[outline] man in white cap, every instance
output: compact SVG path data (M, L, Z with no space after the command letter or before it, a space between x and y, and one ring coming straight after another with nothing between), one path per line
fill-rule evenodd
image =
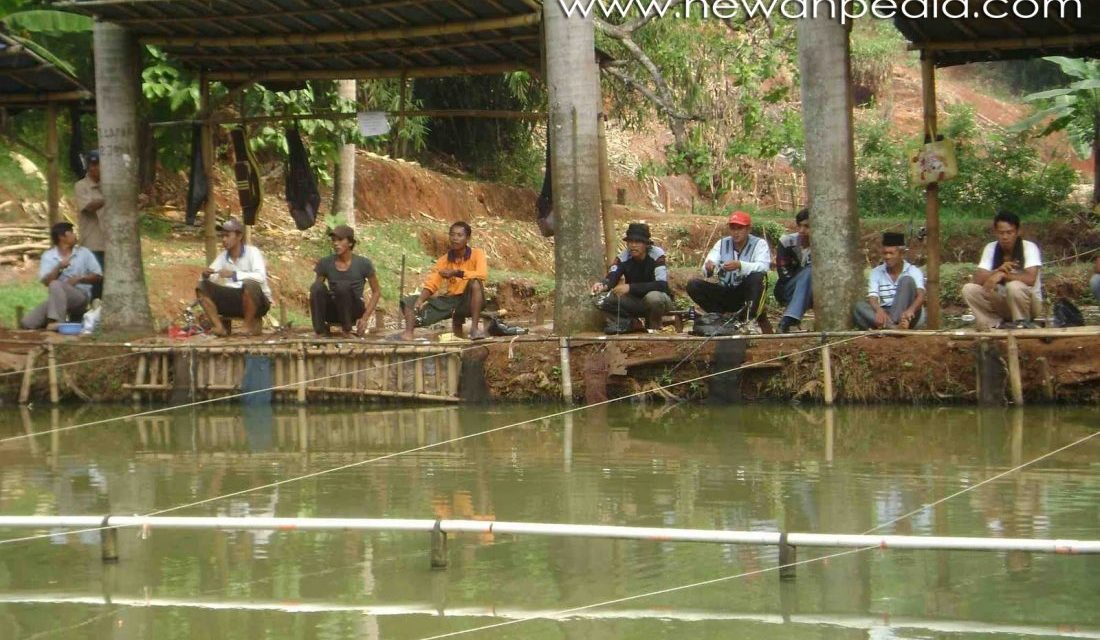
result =
M231 329L230 318L242 318L249 335L260 335L262 327L262 318L270 310L272 295L267 279L266 263L260 249L243 242L243 225L235 219L231 218L217 227L224 249L204 272L196 290L196 294L202 307L213 324L213 334L220 336L228 335Z

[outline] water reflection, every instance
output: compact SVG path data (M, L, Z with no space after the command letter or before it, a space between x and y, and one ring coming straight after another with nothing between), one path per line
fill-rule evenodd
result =
M1091 412L1066 409L1025 410L649 406L610 406L479 436L475 434L546 414L552 407L387 409L365 411L307 408L224 408L157 415L0 443L0 513L142 513L211 498L284 479L422 447L430 448L186 510L182 514L455 518L858 533L896 518L1082 437L1094 429ZM280 638L420 637L530 615L774 566L777 553L770 548L462 535L452 540L449 570L429 572L427 537L401 534L157 531L152 535L124 531L117 568L99 564L97 537L61 537L0 549L0 637L21 638L71 627L55 637L151 637L169 624L183 637ZM1100 615L1081 595L1100 592L1098 559L1004 554L876 551L800 566L796 582L783 584L767 573L572 616L565 622L536 622L470 637L774 637L781 622L784 636L845 637L864 635L903 637L1050 635L1061 624L1100 629ZM903 534L1100 538L1100 443L1090 442L883 529ZM113 409L0 413L0 439L107 417ZM802 548L799 560L824 553Z

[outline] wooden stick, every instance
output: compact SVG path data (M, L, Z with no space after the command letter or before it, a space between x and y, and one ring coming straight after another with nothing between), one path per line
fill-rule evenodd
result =
M1015 336L1010 335L1007 340L1007 350L1008 370L1012 400L1016 406L1024 406L1024 399L1020 367L1018 345Z
M338 80L345 79L366 80L371 79L430 78L478 75L494 75L517 71L531 71L531 66L523 61L503 62L480 64L398 68L360 68L345 70L307 70L294 69L259 71L215 71L208 74L210 80L224 82L242 82L287 81L300 80L307 77L314 80Z
M60 399L60 394L59 390L57 365L54 344L47 345L48 368L49 391L51 404L55 405L59 403Z
M142 38L142 43L156 46L178 47L193 49L235 47L257 47L334 44L425 38L511 29L536 25L542 20L539 12L514 16L471 21L363 31L353 31L305 32L251 36L204 37L196 36L147 36ZM225 79L215 74L211 74L211 79L218 80ZM299 78L305 77L304 72L299 71ZM318 79L309 72L308 77Z
M297 397L298 403L302 405L306 404L307 394L306 367L306 357L305 350L303 347L299 353L297 361L298 380Z
M26 354L26 360L19 398L19 404L24 405L28 404L30 396L35 365L40 349L35 347Z
M1036 358L1036 363L1038 364L1043 387L1044 397L1047 401L1053 401L1055 398L1055 393L1053 379L1049 362L1047 358L1042 356Z
M564 336L559 339L560 351L560 365L562 384L562 399L567 404L573 404L573 391L571 371L570 354L569 338Z
M827 342L821 350L822 367L823 371L823 395L826 406L831 406L834 401L834 396L833 379L831 361L831 347Z
M414 382L414 389L417 394L420 395L424 393L424 374L423 367L424 359L416 359L415 363L414 372L415 377Z

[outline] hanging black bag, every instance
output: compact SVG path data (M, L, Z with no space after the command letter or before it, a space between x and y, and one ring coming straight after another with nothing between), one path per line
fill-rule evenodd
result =
M86 176L87 166L82 152L83 150L82 131L80 121L80 112L78 106L72 106L69 111L70 119L70 140L68 154L69 158L70 168L74 176L78 179L82 179Z
M1085 326L1085 321L1082 313L1068 298L1059 298L1053 303L1052 310L1052 325L1057 328Z
M555 224L553 213L552 193L550 133L548 128L547 132L544 179L541 190L536 202L537 214L536 221L541 234L545 237L553 237Z
M288 166L286 170L286 196L291 216L299 230L309 229L315 224L321 199L315 179L310 168L308 157L297 128L287 129L286 137L288 148Z
M209 188L204 166L202 151L202 126L195 123L192 127L192 140L191 161L188 190L186 201L186 223L192 226L196 224L198 211L203 208L207 200Z
M262 207L262 191L257 163L253 154L245 138L245 130L239 127L230 131L235 155L234 170L239 199L241 206L244 225L254 225Z

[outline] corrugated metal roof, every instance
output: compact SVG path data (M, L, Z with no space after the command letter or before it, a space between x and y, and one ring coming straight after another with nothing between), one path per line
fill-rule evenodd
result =
M1039 1L1037 6L1044 13L1031 17L992 17L1010 11L1015 5L1007 2L980 9L971 8L971 16L966 18L932 17L909 18L899 15L894 20L896 26L915 47L934 55L937 66L949 66L974 62L1029 58L1058 55L1072 57L1100 57L1100 3L1095 0L1070 0L1064 3ZM1029 1L1018 5L1029 12L1034 8ZM947 10L940 1L937 5L941 11ZM979 4L972 0L971 5Z
M45 103L50 101L69 102L78 101L91 98L91 94L70 74L54 65L35 53L29 46L20 40L4 33L0 33L0 105L31 105Z
M417 70L417 75L461 75L540 66L539 2L530 0L69 0L56 5L129 28L144 42L161 47L170 56L192 67L209 71L214 79L242 79L253 77L276 79L300 79L332 77L400 76L404 70Z

